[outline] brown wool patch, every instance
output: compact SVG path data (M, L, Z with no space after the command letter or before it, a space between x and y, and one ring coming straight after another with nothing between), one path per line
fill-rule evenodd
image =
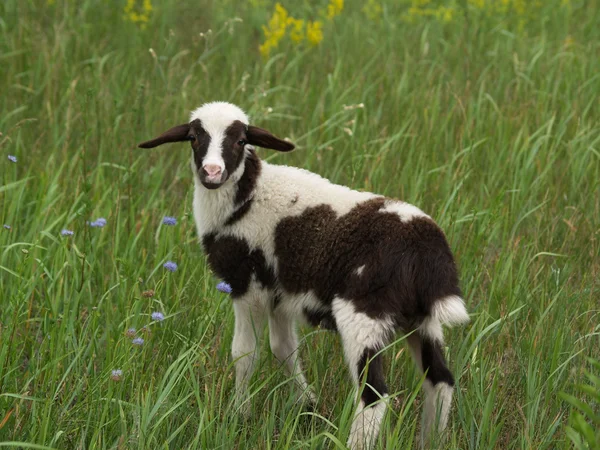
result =
M359 204L347 213L338 218L331 205L323 204L306 209L301 215L282 219L275 230L275 252L279 266L278 281L284 290L291 293L302 293L313 291L325 305L330 305L335 296L352 301L357 310L375 318L392 316L400 328L410 329L421 321L429 312L434 301L449 295L460 295L457 272L453 257L443 232L430 218L418 217L405 222L395 213L378 211L384 206L385 198L375 198ZM365 266L359 275L355 270L361 266Z

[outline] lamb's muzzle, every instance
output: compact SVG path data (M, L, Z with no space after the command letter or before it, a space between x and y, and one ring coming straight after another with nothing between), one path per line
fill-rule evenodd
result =
M459 286L458 271L445 235L430 217L418 208L403 202L333 184L317 175L301 169L270 164L260 160L255 151L255 145L280 151L293 150L293 144L249 123L247 115L237 106L223 102L207 103L192 112L190 123L176 126L140 147L149 148L168 142L191 141L194 179L194 213L198 232L212 270L231 286L235 315L235 329L232 352L236 369L236 397L241 411L248 411L249 405L247 385L255 367L263 326L269 323L271 349L294 380L306 400L314 401L315 397L303 375L298 357L297 319L338 331L351 375L359 394L358 407L348 442L352 449L370 448L376 440L388 403L389 393L385 382L381 351L391 342L396 332L404 333L415 362L425 374L425 411L423 415L422 440L426 444L433 432L441 431L448 422L454 379L443 356L443 327L466 323L469 319Z

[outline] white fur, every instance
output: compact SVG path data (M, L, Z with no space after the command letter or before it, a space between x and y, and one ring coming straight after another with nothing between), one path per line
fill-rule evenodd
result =
M316 402L316 397L313 392L309 389L308 384L303 374L298 353L298 342L295 319L287 315L284 311L278 309L271 312L269 316L269 323L270 345L272 351L275 356L284 366L288 375L294 378L295 382L305 399L312 403Z
M437 319L443 325L452 326L466 324L471 320L465 307L463 299L457 296L453 295L441 299L435 302L432 308L431 315Z
M386 200L383 207L378 211L383 212L394 213L398 215L403 222L407 222L412 220L417 217L421 217L430 218L428 215L415 206L407 203L395 200Z
M361 276L366 266L367 265L362 265L355 269L355 274L359 276Z
M424 335L428 336L432 339L442 343L444 342L442 325L452 326L467 323L470 319L463 302L461 298L457 296L448 296L436 301L433 306L430 314L421 324L419 328L419 332Z
M380 401L375 404L365 408L364 401L360 401L352 426L348 442L348 447L352 450L364 450L372 448L378 435L380 426L384 416L387 405L387 394Z
M210 134L223 131L236 120L238 120L245 124L249 124L249 118L243 110L236 105L226 102L212 102L204 104L190 113L190 122L194 120L199 119L202 123L202 127Z
M332 312L336 322L337 327L342 339L347 362L351 370L354 381L359 383L359 375L356 369L365 349L379 349L385 344L386 340L394 331L394 326L393 321L390 317L383 319L374 319L365 314L360 312L356 312L354 305L345 299L335 298L332 303Z
M233 302L235 317L235 327L232 345L232 356L234 360L236 375L236 403L243 413L247 413L249 409L247 386L256 366L260 348L260 342L267 315L267 309L263 300L264 294L256 282L252 282L248 292L244 298Z
M445 429L448 421L453 393L453 388L444 382L437 383L434 387L430 381L425 380L423 384L426 396L421 429L421 444L426 447L431 437L436 420L439 420L437 429L435 430L438 434Z
M440 322L437 318L431 316L427 316L425 320L421 324L418 330L422 335L427 336L431 339L440 343L444 343L443 330L442 326Z

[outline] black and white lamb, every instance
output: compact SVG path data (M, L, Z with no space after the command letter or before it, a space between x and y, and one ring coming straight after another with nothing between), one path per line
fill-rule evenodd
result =
M357 390L362 380L366 381L352 426L348 444L353 449L371 448L375 442L386 407L388 390L383 375L381 349L391 342L396 331L404 333L412 354L420 369L426 372L422 436L425 443L435 427L440 432L447 424L454 384L454 380L443 355L443 325L463 324L470 320L461 296L456 265L444 234L429 216L416 207L400 201L334 184L306 170L262 162L255 153L255 146L286 152L294 149L294 145L250 124L248 117L239 107L225 102L206 103L192 112L190 122L173 127L156 138L139 145L144 149L170 142L191 141L195 189L193 209L198 232L212 270L231 286L236 321L232 349L236 372L236 395L241 408L248 408L247 385L255 367L263 328L268 318L271 349L300 387L307 400L316 400L302 373L297 350L296 320L303 319L314 325L324 323L335 329L341 337L348 366Z

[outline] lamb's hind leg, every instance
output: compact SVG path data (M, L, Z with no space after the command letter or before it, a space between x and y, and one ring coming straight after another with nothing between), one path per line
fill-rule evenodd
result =
M426 327L434 327L436 330L420 329L406 337L412 354L421 371L426 372L426 378L423 384L425 392L425 402L421 428L421 446L428 448L436 435L443 440L441 433L447 426L453 393L454 380L443 355L443 343L439 338L442 334L440 322L431 324L427 322Z
M359 398L359 405L351 429L348 445L352 450L370 449L374 446L386 408L386 399L388 391L383 375L382 358L378 352L385 346L393 329L391 321L372 318L363 313L357 312L351 302L341 299L334 299L332 311L336 322L337 328L341 336L349 369L358 391L360 393L361 382L365 379L365 384Z

